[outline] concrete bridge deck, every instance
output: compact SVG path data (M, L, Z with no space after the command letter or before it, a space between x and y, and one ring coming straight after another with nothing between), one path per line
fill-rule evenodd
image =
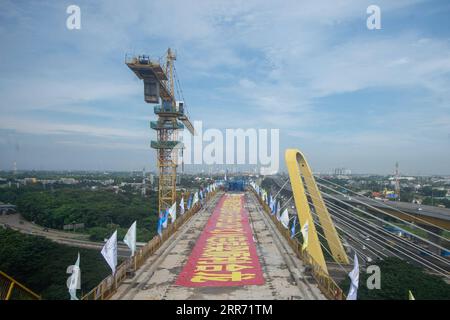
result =
M148 259L144 265L138 270L133 278L125 280L111 299L143 300L160 299L179 299L183 300L192 299L234 299L238 300L261 299L325 299L315 283L311 279L303 277L304 269L302 261L297 258L295 254L270 220L262 210L254 195L246 192L244 198L244 205L250 226L265 284L259 285L225 286L187 287L175 284L179 275L186 263L222 194L220 192L208 205L189 220Z

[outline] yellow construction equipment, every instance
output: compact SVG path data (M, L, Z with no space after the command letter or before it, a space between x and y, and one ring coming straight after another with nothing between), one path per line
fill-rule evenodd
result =
M183 145L178 139L178 131L186 127L192 135L194 132L194 128L186 113L184 101L177 101L175 94L175 72L174 61L177 59L175 53L169 48L166 54L166 62L162 65L160 61L155 61L144 55L132 57L131 59L126 61L127 66L144 82L144 95L146 103L157 104L154 108L154 112L158 117L158 121L150 121L150 127L157 131L157 141L151 141L151 147L157 150L157 161L159 177L159 212L164 211L172 206L176 199L176 180L178 161L178 151L183 149Z

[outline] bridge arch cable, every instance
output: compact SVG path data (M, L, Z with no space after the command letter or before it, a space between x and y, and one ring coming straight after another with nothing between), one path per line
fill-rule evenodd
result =
M346 224L350 229L350 227L358 232L363 233L369 233L371 237L373 237L372 241L381 247L387 247L391 249L383 249L387 250L391 255L403 260L405 259L395 253L392 249L404 255L409 256L407 257L422 266L448 278L448 272L444 269L443 269L431 262L415 254L412 254L421 260L415 258L410 255L406 254L400 250L389 244L385 243L384 239L378 239L377 236L378 236L376 232L353 221L353 225L347 222L343 224ZM375 248L367 243L362 243L367 247L373 249ZM353 246L352 249L356 249ZM410 252L412 251L406 250ZM356 228L355 223L357 226Z
M365 233L372 237L372 241L381 247L389 247L390 249L387 249L390 253L400 259L405 260L399 256L391 250L392 249L425 267L444 275L448 278L448 271L444 269L430 261L421 256L406 248L398 249L394 246L388 243L374 230L370 229L370 228L352 220L355 216L342 216L337 217L337 219L342 223L348 226L352 225L351 226L358 231L362 233ZM387 235L392 236L387 232L383 230ZM368 245L366 242L365 244L367 247ZM440 272L441 269L444 273ZM335 212L335 219L337 214L336 214Z
M371 233L371 236L377 239L376 243L381 243L381 246L387 246L405 255L409 258L413 260L421 265L433 270L445 276L445 277L449 277L447 270L443 269L439 266L428 260L416 254L412 251L406 248L402 248L410 254L403 252L395 247L384 241L386 239L378 240L376 237L380 236L376 231L372 230L368 227L354 221L355 219L364 223L370 225L381 232L397 240L403 241L407 245L417 248L422 251L427 251L443 262L448 265L448 262L432 252L420 247L413 243L405 240L401 238L395 236L384 230L380 227L374 224L367 223L365 220L360 217L356 217L354 214L347 210L340 208L339 209L342 213L347 214L346 218L350 220L349 224L357 225L359 227L367 231L362 233ZM400 257L390 250L389 250L393 255L401 259ZM439 270L445 271L443 273L439 271ZM336 213L334 209L332 213ZM312 196L309 194L310 198ZM360 209L355 207L354 207L356 209ZM415 257L419 259L413 258Z
M385 220L375 216L367 212L363 211L359 208L351 205L339 199L338 199L327 193L327 195L339 202L345 205L353 208L360 212L373 218L377 220L390 225L410 234L416 238L433 246L441 249L448 250L441 246L421 237L411 233ZM433 252L428 250L427 248L423 248L417 245L410 241L405 240L401 238L393 236L393 235L383 229L383 228L376 225L372 225L376 228L382 232L402 242L419 250L427 253L431 255L436 259L446 264L450 263L445 259ZM331 202L326 199L322 199L330 206L335 206L335 204ZM354 219L355 215L353 213L347 210L347 211ZM343 209L337 206L338 210L342 210ZM362 223L368 223L364 220L359 220L364 222ZM402 221L404 220L398 219ZM309 196L313 197L312 195Z
M280 211L286 208L287 208L287 205L288 207L290 201L292 200L293 196L292 196L287 200L286 200L284 204L280 207Z
M370 249L374 255L375 256L379 258L381 258L380 256L388 257L388 255L383 252L382 251L375 248L370 244L366 243L364 243L359 239L355 238L354 236L347 232L343 229L336 226L338 228L343 232L346 233L349 238L353 239L353 241L363 245ZM279 210L283 210L286 206L288 206L290 201L292 200L293 196L291 196ZM393 252L389 251L391 254L401 259L400 256L397 255ZM349 225L348 227L354 230L356 229L353 226ZM310 205L314 206L311 202L307 201ZM311 210L312 213L316 215L314 211ZM364 233L359 230L358 233ZM321 226L322 229L325 226ZM341 239L342 241L342 237L339 235ZM356 249L353 246L352 249ZM349 259L353 260L351 257Z
M368 233L367 230L374 239L372 240L378 245L385 248L390 254L400 259L404 260L397 254L393 250L408 257L411 260L419 264L420 265L432 270L448 278L448 271L443 269L436 265L432 262L427 260L422 257L415 254L409 250L405 250L412 254L406 254L399 249L388 243L386 243L384 238L380 239L376 238L380 236L376 231L372 230L366 226L356 223L357 227L353 225L353 229L359 230L360 233ZM381 232L386 234L394 238L394 236L380 227L373 225L375 228L379 228ZM356 215L345 209L349 214L352 220ZM358 208L353 206L353 208L360 211L365 214L367 213ZM406 242L411 246L415 246L415 244ZM366 224L368 223L364 219L360 218ZM351 220L351 224L355 224L355 221ZM421 260L418 260L412 256L418 257ZM424 248L419 248L420 250L425 251ZM380 219L380 221L387 222L381 219ZM348 206L344 201L343 203ZM339 210L343 210L340 207ZM366 248L368 245L366 242ZM386 249L387 246L390 249ZM441 258L440 256L437 257Z
M352 246L350 246L352 250L353 250L360 255L360 256L365 258L365 261L367 261L367 257L371 257L370 256L356 248ZM314 215L313 219L315 220L314 222L315 224L320 226L323 229L327 229L317 223L318 219L318 215L314 213L313 215ZM319 228L316 228L316 231L319 236L326 241L327 241L327 239L324 235L324 234L317 230ZM346 240L340 235L338 235L341 241L344 240ZM328 252L332 257L332 255L328 249L325 250ZM349 257L349 258L353 263L353 257ZM321 242L321 246L325 249L326 248ZM337 261L334 261L339 264L341 264Z
M448 238L442 237L442 236L424 228L420 226L404 220L400 218L390 214L380 209L374 207L357 199L360 204L361 204L371 208L386 215L402 222L410 226L421 230L428 234L434 235L444 241L449 242ZM417 217L415 217L407 213L395 208L392 208L399 212L418 220L425 221L423 222L436 227L444 231L448 231L445 229L423 220ZM327 186L317 182L317 185L330 190L334 192L338 193L343 196L347 196L347 195ZM315 177L325 181L347 190L354 193L358 195L356 192L344 187L326 180L319 177ZM377 201L368 197L360 196L372 201L375 202ZM424 239L422 240L430 244L434 244L431 241L431 243ZM332 196L327 192L323 192L330 196ZM440 247L441 249L446 250L446 248ZM413 236L418 237L417 235L413 234ZM406 230L401 229L405 232Z
M434 258L450 266L450 262L446 259L435 253L431 251L426 248L421 247L413 242L404 239L400 237L396 236L385 230L381 227L375 224L365 220L363 218L356 215L350 211L338 206L332 202L328 200L324 200L327 205L327 208L331 211L332 209L333 213L337 212L336 210L340 211L342 215L343 214L349 215L352 219L356 219L361 222L370 226L372 226L376 229L381 231L383 233L388 235L392 238L414 248L434 256ZM349 206L346 202L344 205ZM354 207L358 210L360 208ZM369 215L371 214L365 213Z
M385 243L384 239L380 240L377 238L378 234L374 231L370 229L365 226L361 226L361 224L357 223L358 227L367 230L371 233L372 237L376 237L376 243L382 247L387 246L392 249L405 255L410 259L421 265L426 267L447 277L448 277L448 272L436 265L432 262L427 260L404 247L405 251L409 252L410 254L405 253L400 250L389 244ZM427 251L436 257L444 263L448 264L448 262L443 260L440 256L437 255L432 252L418 246L413 243L400 238L396 237L375 224L370 225L368 226L372 226L391 237L394 239L403 241L405 244L410 246L415 247L422 251ZM352 219L356 218L354 214L347 210L346 210ZM391 250L388 250L391 254L401 259L401 257L396 254ZM357 221L361 221L366 224L368 223L364 219L357 217L360 219ZM360 233L367 233L367 231L362 231L360 228ZM445 272L444 274L437 269L443 270ZM353 207L357 210L361 211L358 207ZM332 202L326 201L330 204ZM355 223L354 220L350 222ZM413 256L417 257L418 259L414 258ZM343 210L340 207L339 210ZM344 204L348 206L345 202ZM368 245L366 243L366 248ZM312 197L311 195L308 196Z
M381 256L388 257L388 255L380 250L375 248L375 247L368 243L356 238L354 235L342 228L340 228L337 224L336 227L337 228L347 235L349 238L353 239L353 241L363 245L370 249L369 251L372 251L373 254L379 258L381 258ZM336 219L336 216L331 215L334 220L338 220L347 227L355 231L360 234L364 234L368 232L364 232L360 225L356 226L351 224L346 221L345 221L340 218ZM384 244L385 246L384 241L380 240L377 239L377 243L381 248ZM401 259L401 257L389 250L390 253L395 256ZM312 202L307 201L310 205L314 206ZM329 211L335 213L335 211L328 208ZM311 211L314 215L318 217L316 213L312 211ZM323 229L326 229L325 226L319 226ZM356 249L353 246L352 249Z
M381 221L406 233L408 233L412 236L425 242L442 250L449 250L442 246L420 236L410 232L392 223L381 218L375 216L343 201L333 196L329 193L325 193L330 197L337 201L353 208L366 215L368 215L377 220ZM443 237L425 229L417 225L411 223L388 213L382 210L369 205L359 200L359 203L388 216L396 219L412 227L420 229L428 233L439 237L449 243L449 240ZM330 190L341 195L346 196L342 193L325 185L318 183L318 185L322 187Z
M328 248L320 241L319 242L321 247L331 256L332 256L332 254ZM347 274L348 274L348 272L345 268L339 261L335 261L342 270ZM318 231L316 229L316 231L318 235L326 240L326 237ZM352 263L353 261L353 256L351 259Z
M349 238L350 238L355 242L368 248L368 252L369 251L376 257L381 259L384 257L388 257L388 255L380 250L377 249L370 244L364 242L348 231L340 227L339 225L335 224L335 227L339 230ZM350 229L355 230L359 233L362 233L358 229L350 225L345 222L344 224ZM338 234L339 238L340 236L341 241L344 240L343 242L348 242L343 236ZM314 212L312 212L315 217L318 218L318 215ZM358 251L357 249L352 246L350 246L353 250ZM325 226L321 226L322 229L328 230ZM312 203L308 201L309 205L313 205ZM334 219L337 217L333 216L331 217ZM368 255L363 254L367 257ZM352 259L351 257L348 258Z
M373 246L366 243L365 243L359 239L355 238L349 231L347 231L343 228L342 228L338 225L336 225L336 228L345 234L355 242L366 247L370 253L378 259L382 259L388 257L388 255L380 250L375 249ZM353 246L352 248L356 250ZM352 226L348 227L351 228L351 227Z
M425 224L435 227L443 231L447 231L446 229L431 222L424 220L421 218L408 213L401 210L393 206L391 206L384 202L378 202L378 201L374 199L358 193L357 192L345 187L326 179L324 179L318 176L315 176L315 178L323 181L330 184L343 189L352 193L358 196L366 199L377 204L380 204L387 208L391 209L398 212L410 217L416 220L418 220L424 223ZM435 234L438 236L440 235Z
M362 242L361 240L357 238L348 231L336 225L336 228L340 230L343 234L344 233L355 242L366 247L371 254L377 258L381 259L384 257L388 257L388 255L382 251L374 247L370 244ZM352 246L349 246L355 251L360 254L359 255L367 258L369 256ZM311 212L315 218L314 222L317 226L317 220L318 216L312 209ZM356 229L349 224L348 228L359 231L357 233L362 233L361 231ZM326 239L316 228L316 230L322 238ZM283 207L289 204L289 201L293 198L291 197L285 204ZM323 229L328 230L325 226L318 225ZM343 238L342 235L338 234L338 235L342 242ZM391 254L396 256L399 258L401 258L394 253L392 251ZM314 206L312 202L308 202L310 206ZM348 258L353 261L353 257Z
M333 182L326 179L324 179L318 176L315 176L315 178L326 182L337 187L341 188L354 194L358 196L366 199L371 201L372 203L375 202L378 204L381 204L386 207L410 217L416 220L418 220L424 223L425 224L435 227L443 231L447 231L446 229L431 222L424 220L423 219L419 217L415 217L414 215L410 214L399 209L389 205L383 202L379 202L374 199L371 198L357 193L357 192L345 187ZM433 234L434 235L438 237L443 238L439 235L437 234L425 229L423 229L423 230ZM397 219L401 219L400 218L393 216ZM448 241L445 237L444 239ZM317 184L321 185L320 183ZM357 200L359 199L354 199ZM357 201L360 202L362 201Z
M353 241L363 245L368 248L371 248L367 251L371 251L373 255L377 257L378 258L383 258L380 256L384 255L386 257L388 256L382 252L383 251L377 250L369 244L367 244L358 239L353 235L349 232L335 225L335 227L345 234L350 238L352 238ZM317 213L313 210L309 210L313 216L314 222L316 226L316 232L320 233L317 227L328 231L332 231L328 228L329 227L323 226L319 223L319 217ZM358 253L362 256L367 258L369 256L364 253L358 250L354 247L350 246L352 250L356 251ZM343 236L338 233L338 236L342 243L343 242L348 242ZM315 206L312 202L308 201L310 208ZM320 235L327 241L326 237L324 237L321 233ZM313 197L311 194L307 193L311 198ZM353 257L349 257L349 259L353 261ZM333 215L332 218L334 218Z
M448 261L435 253L425 248L423 248L412 242L399 237L393 235L379 226L375 224L365 220L361 217L357 216L353 213L334 204L330 200L325 199L324 201L330 206L337 208L340 212L349 214L352 219L357 219L357 220L374 227L376 229L403 243L421 251L428 253L447 265L450 265ZM351 205L329 195L331 197L347 206L351 207L356 210L362 213L385 223L388 224L390 223L386 221L367 212L363 211L359 208ZM400 228L398 229L406 231ZM395 225L390 224L394 227ZM412 235L414 234L408 233ZM309 196L313 197L312 195ZM432 244L437 245L433 243Z

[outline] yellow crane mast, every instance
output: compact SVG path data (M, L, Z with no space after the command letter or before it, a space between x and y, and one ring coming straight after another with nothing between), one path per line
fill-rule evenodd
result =
M144 82L144 98L147 103L154 104L154 112L158 117L157 121L150 121L150 127L156 131L157 135L157 141L151 141L151 147L157 151L157 162L159 178L158 190L159 200L159 212L168 209L176 200L176 180L178 161L178 151L183 148L183 144L178 140L178 131L186 127L192 135L195 132L192 124L185 112L184 101L177 101L175 95L174 61L176 60L176 54L169 48L166 54L166 60L163 68L159 61L152 60L146 55L135 56L126 61L127 66Z

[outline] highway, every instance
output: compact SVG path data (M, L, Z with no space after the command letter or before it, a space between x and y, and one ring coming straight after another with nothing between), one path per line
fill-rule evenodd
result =
M70 246L88 249L94 249L100 252L104 244L105 243L89 241L89 235L78 233L65 232L60 230L52 229L46 229L43 227L32 223L26 220L18 213L14 214L6 215L0 215L0 225L19 231L22 233L37 236L42 236L55 242L58 243ZM122 258L126 258L130 256L131 250L124 244L119 243L118 250L118 256Z
M373 224L380 226L380 222L370 220L372 225L363 224L357 220L358 216L350 217L338 210L333 206L328 205L328 208L335 225L343 239L344 244L351 258L355 250L358 255L360 264L365 265L373 264L378 258L393 257L397 257L415 264L423 263L427 265L436 265L432 269L428 269L428 273L444 276L445 281L450 281L450 272L448 264L449 259L441 257L442 260L422 253L421 250L430 248L428 244L415 240L408 240L385 230L375 229ZM287 206L289 209L290 214L297 214L292 197ZM347 203L355 201L355 197L347 197L337 196L336 198ZM272 178L278 188L284 185L282 182ZM380 209L386 210L386 205L380 203ZM291 194L290 187L286 188L287 184L283 189ZM280 196L285 200L290 199L285 196ZM325 199L330 197L323 193ZM373 206L373 202L369 203Z
M419 220L424 220L440 226L446 229L450 229L450 209L426 205L421 205L413 203L397 201L387 201L377 200L355 195L347 196L336 194L332 197L354 205L369 205L375 208L389 212L401 218L420 224L423 223ZM267 177L274 182L278 189L282 187L287 192L292 193L292 189L290 183L285 184L285 182L279 177ZM324 199L335 201L327 194L326 188L323 188L326 192L322 192Z

